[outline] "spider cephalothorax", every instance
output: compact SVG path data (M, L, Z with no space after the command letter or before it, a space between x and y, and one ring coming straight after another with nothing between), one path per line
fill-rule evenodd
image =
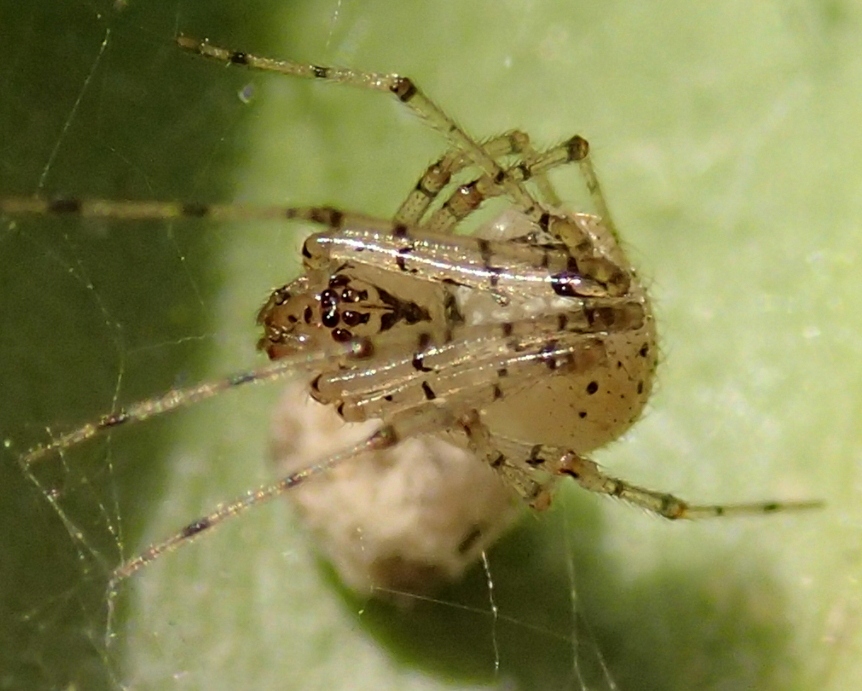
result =
M398 296L379 285L385 278L378 277L376 282L359 278L354 267L347 265L341 267L324 282L324 287L320 288L305 276L275 290L259 312L257 320L265 331L257 346L273 360L319 344L323 341L348 342L353 338L370 337L400 326L411 326L424 322L432 322L433 296L426 295L425 305Z

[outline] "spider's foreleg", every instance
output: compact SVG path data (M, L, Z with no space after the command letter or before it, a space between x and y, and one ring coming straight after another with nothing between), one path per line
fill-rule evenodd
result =
M573 298L625 296L630 284L627 275L611 260L601 256L592 256L575 265L569 252L563 248L435 233L394 223L341 212L327 208L311 207L291 209L288 216L327 225L331 231L312 235L305 242L302 252L306 269L310 272L331 270L333 266L347 263L361 267L406 274L418 280L468 287L493 294L503 302L510 298L520 299L564 297Z
M314 79L392 94L402 103L449 140L453 147L464 152L465 156L487 176L505 190L506 194L530 216L536 218L541 214L541 207L522 182L509 176L490 153L451 118L439 105L422 91L413 80L397 74L364 72L357 70L301 63L289 60L278 60L254 55L246 52L218 47L204 40L182 35L175 40L181 49L224 64L236 65L260 71L271 72L302 78Z

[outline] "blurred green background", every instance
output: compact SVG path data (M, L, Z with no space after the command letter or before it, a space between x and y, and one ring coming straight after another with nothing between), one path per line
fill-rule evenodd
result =
M527 2L230 2L1 2L0 193L278 203L329 203L383 216L391 213L444 142L385 97L225 68L178 52L172 39L179 31L261 54L408 74L478 136L518 126L546 145L577 132L589 138L618 225L654 290L664 353L656 396L642 424L596 457L624 478L703 502L822 497L829 505L820 513L676 526L565 487L551 512L527 521L489 555L497 616L482 571L404 613L343 594L282 502L263 507L147 569L124 588L116 615L108 622L105 576L117 562L217 504L273 476L266 462L268 417L278 386L244 391L89 444L26 474L15 461L19 453L46 436L142 397L256 364L254 314L270 287L293 276L301 228L274 225L0 220L0 614L0 689L82 688L523 689L848 689L860 685L860 391L862 328L859 270L862 166L862 6L854 2L687 3ZM583 199L576 175L557 179L571 200Z

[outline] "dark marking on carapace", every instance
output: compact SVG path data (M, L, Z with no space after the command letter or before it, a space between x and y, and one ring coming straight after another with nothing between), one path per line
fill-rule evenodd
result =
M433 400L437 397L434 391L426 381L423 381L421 387L427 400Z
M422 321L430 321L430 315L427 310L412 302L403 303L400 315L408 325L412 325Z
M594 395L598 390L599 386L596 381L592 381L587 384L586 391L588 395Z
M396 314L392 312L386 312L380 316L380 331L382 332L390 330L398 321L398 318Z

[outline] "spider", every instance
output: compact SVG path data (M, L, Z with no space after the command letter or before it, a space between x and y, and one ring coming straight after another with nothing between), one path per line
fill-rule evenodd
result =
M481 142L470 136L409 78L271 59L218 47L206 41L179 35L178 48L216 62L389 93L446 137L450 148L424 172L390 221L328 207L256 207L166 202L28 198L0 198L0 212L10 215L43 214L129 219L208 219L238 221L260 218L303 221L320 227L302 246L304 274L273 291L256 316L262 332L257 345L273 362L251 371L145 400L57 437L23 455L20 462L28 466L115 427L142 421L242 385L308 372L307 393L347 422L378 421L364 438L213 511L117 566L111 584L124 580L166 553L251 507L280 495L365 453L385 451L414 438L430 435L445 439L491 469L533 509L547 508L555 480L568 476L585 490L618 498L670 520L758 514L820 506L813 501L694 505L670 494L638 486L605 473L587 454L621 436L639 417L650 395L657 361L656 330L647 292L623 251L584 138L576 135L547 150L535 150L524 132L514 130ZM550 170L577 164L595 207L595 214L566 211L546 175ZM454 230L489 199L506 198L512 210L472 235L455 235Z

